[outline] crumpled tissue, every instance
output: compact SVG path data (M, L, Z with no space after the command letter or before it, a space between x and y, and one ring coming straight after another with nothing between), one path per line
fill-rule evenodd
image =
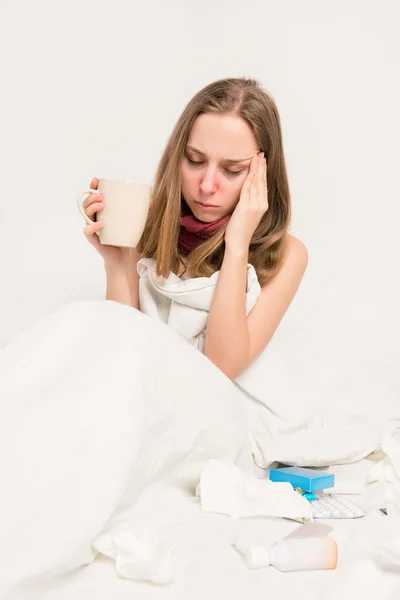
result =
M386 431L381 442L381 447L386 456L371 469L368 478L369 483L376 480L381 482L383 486L386 503L387 515L391 516L396 514L400 514L400 428Z
M369 482L377 480L381 482L386 503L387 514L387 518L380 520L379 525L371 535L374 550L373 557L380 566L398 573L400 572L400 428L386 431L382 440L381 447L386 456L371 469L368 478Z
M254 476L245 473L230 461L215 459L210 459L202 471L200 481L196 489L196 495L201 497L201 507L204 512L211 512L224 514L236 518L263 516L284 517L294 519L304 518L312 521L311 505L308 500L294 490L290 482L273 482L268 479L261 480Z
M92 546L101 553L114 559L117 572L125 578L151 582L157 584L166 584L176 579L177 573L174 546L162 540L152 532L139 530L134 534L130 531L122 531L117 534L103 534L98 536Z

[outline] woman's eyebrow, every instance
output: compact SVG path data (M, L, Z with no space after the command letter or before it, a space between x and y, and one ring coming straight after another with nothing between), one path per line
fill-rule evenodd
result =
M252 156L244 158L229 159L225 159L221 162L229 163L230 164L234 164L242 162L249 160L253 158ZM187 145L187 149L189 149L193 151L202 156L206 156L205 153L198 149L190 145Z

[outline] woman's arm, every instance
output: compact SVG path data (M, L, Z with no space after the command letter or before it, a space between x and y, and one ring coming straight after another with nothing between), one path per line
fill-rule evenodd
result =
M131 306L133 306L131 296L128 279L128 274L126 268L117 266L111 266L105 265L106 277L106 300L110 300Z
M269 342L297 292L308 262L307 250L300 240L291 236L285 261L280 270L271 282L262 288L259 298L247 317L245 307L247 276L248 252L237 250L232 246L226 248L224 257L209 314L205 345L205 355L232 380L253 361Z
M130 291L131 301L131 305L140 311L139 290L139 280L140 278L137 272L137 262L140 260L141 256L137 251L136 248L129 248L128 269L128 282Z
M137 262L141 257L135 248L129 248L123 263L120 265L112 265L105 263L105 268L107 284L106 300L111 300L128 305L140 310L139 295L139 276L137 273Z

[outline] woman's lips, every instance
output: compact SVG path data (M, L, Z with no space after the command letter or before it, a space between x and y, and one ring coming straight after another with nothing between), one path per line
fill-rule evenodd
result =
M199 202L196 202L196 203L201 209L206 210L214 210L219 207L218 206L210 205L203 204Z

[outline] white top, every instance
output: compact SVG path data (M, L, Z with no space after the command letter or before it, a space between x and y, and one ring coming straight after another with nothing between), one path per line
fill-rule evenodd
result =
M167 324L180 334L199 350L204 353L206 330L209 310L219 275L219 270L210 277L188 278L180 277L171 272L167 279L157 276L155 270L156 260L149 258L141 258L137 264L137 271L140 277L139 288L140 307L142 312ZM254 267L248 263L248 277L246 297L246 314L248 314L255 304L261 290Z

